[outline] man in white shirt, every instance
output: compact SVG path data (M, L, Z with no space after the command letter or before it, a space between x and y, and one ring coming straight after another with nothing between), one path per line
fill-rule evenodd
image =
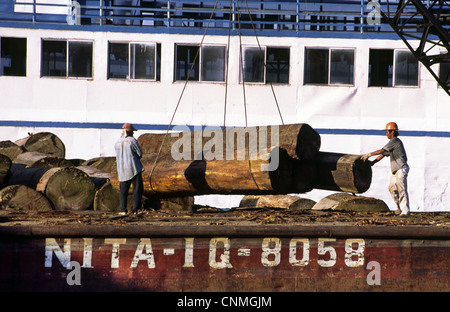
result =
M142 174L144 168L140 160L143 154L138 142L133 136L134 131L137 131L132 124L126 123L122 126L123 131L122 135L115 145L117 168L120 185L120 214L126 215L127 211L127 197L131 184L133 185L133 197L134 201L132 213L137 213L141 207L143 191L143 185Z

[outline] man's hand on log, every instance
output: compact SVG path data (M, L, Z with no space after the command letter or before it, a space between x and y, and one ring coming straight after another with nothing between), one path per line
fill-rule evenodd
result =
M371 153L369 153L361 155L361 160L365 161L364 162L368 160L371 156Z

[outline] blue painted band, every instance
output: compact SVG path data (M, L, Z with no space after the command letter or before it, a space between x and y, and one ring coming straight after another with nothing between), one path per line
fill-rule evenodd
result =
M91 122L64 122L42 121L14 121L0 120L0 127L25 127L48 128L62 128L85 129L121 129L123 123ZM357 129L341 129L319 128L314 128L319 134L330 135L357 135L374 136L385 135L385 130ZM435 137L450 138L450 132L446 131L424 131L406 130L404 131L400 131L400 136L417 137ZM168 129L169 125L159 124L134 124L135 127L140 130L155 130L164 131ZM187 127L191 130L206 126L184 125L173 125L169 128L180 127Z

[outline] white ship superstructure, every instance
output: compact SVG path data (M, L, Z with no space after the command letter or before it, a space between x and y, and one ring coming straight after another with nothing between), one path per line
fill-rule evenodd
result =
M9 1L0 0L0 30L1 44L0 81L0 140L15 140L25 137L30 132L50 131L58 135L66 144L66 158L89 158L114 155L114 143L120 134L123 122L133 123L141 132L165 132L169 125L194 127L211 126L240 127L245 126L308 123L321 134L323 151L360 154L382 148L387 141L383 129L387 122L396 121L408 154L411 169L408 181L412 211L449 211L450 162L445 155L450 149L450 97L389 26L377 21L378 13L374 2L330 0L318 1L240 1L232 0L214 1L101 1L33 0ZM387 188L389 179L389 160L384 160L373 168L372 186L364 195L383 199L394 210L393 203ZM207 202L220 206L234 206L240 197L209 196L196 198L199 203ZM317 200L331 193L316 190L302 196ZM442 76L448 75L450 65L441 65L435 71ZM433 46L436 54L447 52L440 46Z

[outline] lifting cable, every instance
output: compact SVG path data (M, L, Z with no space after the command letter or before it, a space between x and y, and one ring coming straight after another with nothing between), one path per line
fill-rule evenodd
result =
M172 115L171 119L155 158L149 178L150 187L152 190L152 181L151 179L167 136L172 126L175 116L180 104L190 77L200 53L200 50L202 46L217 6L219 0L216 0L215 4L210 16L204 33L198 49L188 73L176 106ZM243 60L241 30L239 0L236 1L237 7L236 6L238 21L238 28L240 47L240 66L243 90L243 96L245 120L245 126L248 127L246 100L244 71ZM225 92L224 115L223 124L224 130L226 126L227 93L228 95L229 50L231 33L233 0L230 0L230 8L228 34L228 41L226 61ZM263 52L262 48L259 41L247 1L245 0L246 7L260 52ZM284 122L272 82L269 82L275 101L282 124L284 125ZM249 169L253 180L257 186L257 184L254 178L251 170L250 155L249 156ZM263 62L265 71L267 71L267 66L265 57Z
M169 124L160 146L157 154L155 158L149 178L150 188L153 189L152 185L152 181L151 179L163 146L169 131L171 129L174 118L180 104L188 82L196 61L199 56L200 51L208 30L219 0L216 0L215 4L208 21L207 26L204 33L201 41L189 71L181 93L176 106L173 113Z

